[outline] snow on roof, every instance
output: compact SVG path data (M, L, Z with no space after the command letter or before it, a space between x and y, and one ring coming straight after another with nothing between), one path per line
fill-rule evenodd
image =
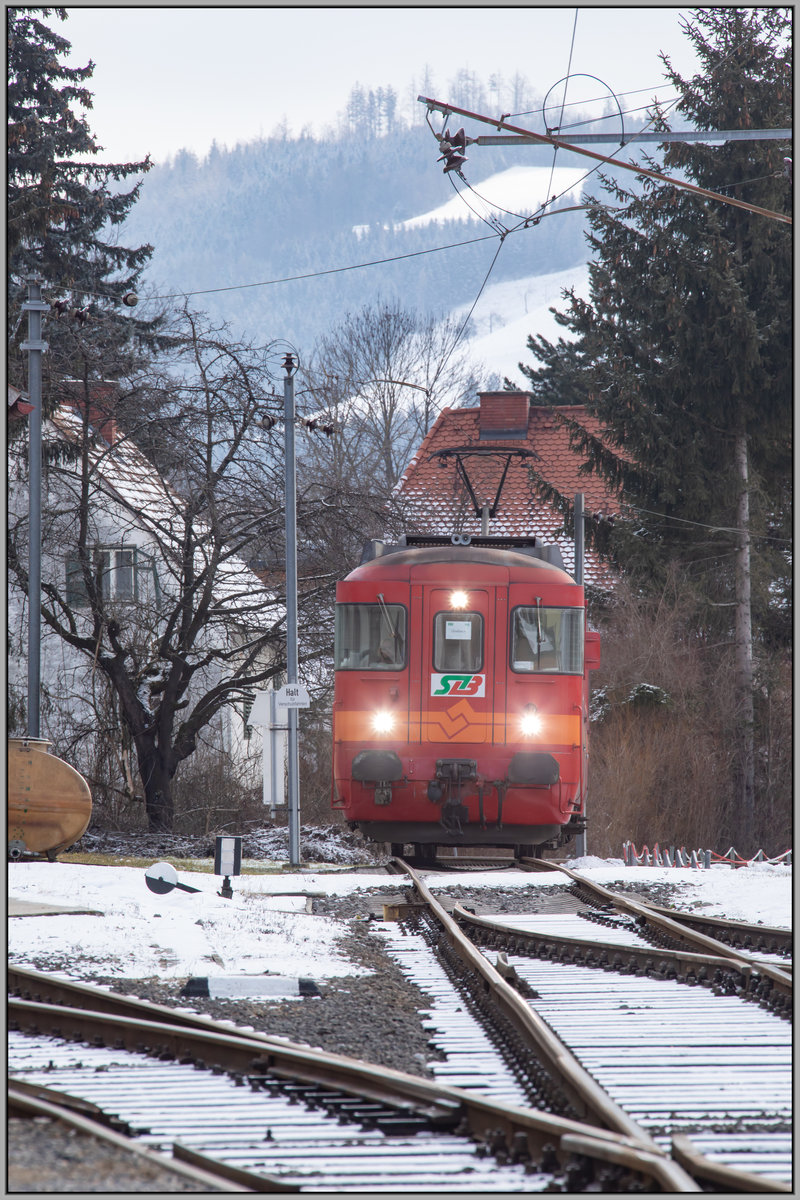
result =
M555 534L563 522L562 515L539 498L530 477L531 468L569 499L582 491L587 512L616 513L620 505L598 477L578 474L583 460L569 445L569 434L550 409L529 404L529 393L482 393L480 407L442 410L395 489L409 523L421 532L449 535L456 531L476 536L481 533L481 518L476 513L454 457L431 457L440 451L453 448L498 449L497 456L461 456L478 502L494 501L506 461L501 446L530 451L537 457L511 457L495 516L490 522L489 533L502 536L539 536L546 544L557 543L567 571L574 572L575 560L573 538ZM591 549L585 549L584 582L603 588L613 587L613 574ZM555 409L579 420L591 433L600 433L600 423L581 406Z
M34 410L34 406L30 403L28 394L10 384L7 385L8 401L7 411L9 419L17 419L27 415Z

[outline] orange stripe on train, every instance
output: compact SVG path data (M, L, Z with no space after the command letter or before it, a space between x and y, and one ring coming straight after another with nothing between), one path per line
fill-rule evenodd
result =
M540 714L543 730L534 738L514 737L514 716L504 713L476 712L465 698L448 709L436 712L413 711L408 715L415 732L422 725L422 740L436 742L486 742L496 716L501 727L504 720L508 722L507 741L528 745L533 748L538 745L578 746L580 742L580 717L576 714ZM336 713L337 741L352 742L389 742L406 740L405 715L398 713L400 728L388 736L374 733L371 722L374 710L346 710Z

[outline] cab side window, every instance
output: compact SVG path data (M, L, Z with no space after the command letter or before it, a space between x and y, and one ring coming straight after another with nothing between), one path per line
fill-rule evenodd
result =
M337 670L399 670L404 668L406 651L406 609L400 605L350 604L338 604L336 610L335 665Z
M516 673L540 673L583 674L583 610L579 608L563 608L532 606L514 609L511 628L511 668Z

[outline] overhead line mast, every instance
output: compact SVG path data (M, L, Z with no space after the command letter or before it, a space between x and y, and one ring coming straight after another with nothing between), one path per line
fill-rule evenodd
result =
M794 224L790 216L736 199L635 164L597 153L560 138L539 134L508 123L502 115L499 119L475 113L451 104L418 95L418 101L426 105L429 112L438 111L446 118L451 114L468 118L506 130L528 143L542 144L570 151L607 165L627 170L716 201L789 224ZM466 143L476 139L464 139Z

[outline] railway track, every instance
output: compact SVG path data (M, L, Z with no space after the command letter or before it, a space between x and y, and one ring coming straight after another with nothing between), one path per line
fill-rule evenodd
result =
M70 1095L77 1107L89 1105L147 1149L177 1156L227 1183L223 1190L285 1190L345 1192L570 1190L591 1183L606 1190L698 1191L689 1174L654 1145L607 1130L283 1041L190 1014L17 968L9 970L9 1069L17 1098L20 1080L39 1103L53 1103L53 1092Z
M677 949L640 940L650 936L650 908L603 890L593 891L593 910L612 925L538 915L529 920L477 917L458 905L449 916L413 869L407 868L417 893L442 929L438 942L492 989L492 1008L502 1011L501 1026L511 1023L550 1080L549 1101L553 1101L555 1079L578 1117L652 1141L686 1164L703 1185L741 1190L788 1191L791 1174L791 1047L786 1018L791 1012L791 974L692 929L678 938L672 913L651 912L660 940L679 945ZM713 940L714 955L684 948L687 944L706 949ZM588 936L575 937L575 927L588 927ZM596 1087L609 1103L596 1106ZM489 959L500 949L501 956L494 968ZM573 883L584 883L583 878L567 872ZM497 976L506 978L505 998ZM620 906L612 912L611 896Z
M687 913L637 901L605 887L563 865L537 859L520 859L517 864L523 870L556 872L570 880L577 894L597 908L611 908L634 916L643 927L647 927L654 939L681 941L695 949L719 950L723 946L729 956L732 949L736 956L748 962L764 962L768 958L790 970L793 939L791 930L756 925Z
M572 917L540 915L532 920L479 917L459 905L448 915L419 877L398 860L392 869L406 873L415 889L401 925L382 926L390 951L432 998L431 1039L444 1054L434 1082L374 1067L188 1013L16 968L9 973L10 1072L28 1088L11 1085L17 1104L56 1104L58 1094L73 1093L84 1121L91 1106L142 1150L175 1157L184 1170L199 1171L220 1190L384 1191L653 1190L789 1191L787 1062L791 977L784 932L716 921L714 929L596 887L590 897L583 877L567 871ZM710 1098L699 1086L720 1064L698 1061L698 1045L655 1044L655 1036L670 1024L690 1027L673 994L670 1010L646 1029L641 1018L673 990L675 994L730 1004L749 1015L738 1028L715 1007L703 1017L720 1033L720 1056L733 1038L748 1050ZM695 1108L680 1107L668 1091L676 1069ZM764 1044L753 1046L753 1014L767 1024ZM770 1077L771 1110L757 1089L764 1075ZM653 994L617 993L617 985L654 988ZM553 870L552 864L528 860L522 868ZM632 1020L642 1026L638 1040L629 1038Z

